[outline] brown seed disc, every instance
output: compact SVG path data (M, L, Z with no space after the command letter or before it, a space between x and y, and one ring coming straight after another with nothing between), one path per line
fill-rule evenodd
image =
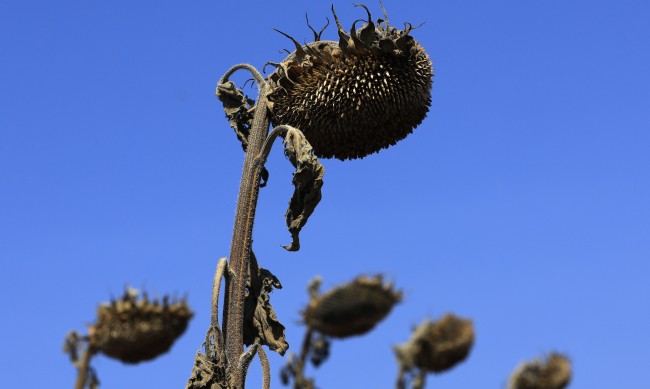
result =
M134 296L127 293L124 297L109 304L103 304L98 309L98 317L96 323L89 328L90 344L93 348L112 358L128 363L136 363L153 359L169 350L173 343L185 330L189 321L193 315L186 303L183 301L172 304L160 304L156 302L151 303L145 299L137 300Z
M565 389L571 380L571 365L568 358L560 354L553 353L545 360L538 359L521 365L514 373L510 381L510 389Z
M311 301L307 308L303 313L306 324L325 335L340 338L364 334L385 318L395 304L401 300L401 293L396 291L389 285L383 285L380 277L371 278L361 277L349 283L335 288Z
M271 89L268 96L273 125L287 124L300 129L305 135L318 157L345 159L360 158L395 144L413 131L424 119L431 103L430 93L432 84L433 70L427 54L421 46L409 35L410 27L403 32L379 20L375 26L369 15L368 22L357 32L353 26L348 36L339 26L340 42L320 41L301 47L295 41L297 50L286 58L269 78Z
M417 328L408 342L395 348L398 358L402 364L410 368L417 367L428 371L437 373L448 370L466 358L472 348L474 340L474 332L471 320L463 319L451 314L446 315L436 322L426 321Z

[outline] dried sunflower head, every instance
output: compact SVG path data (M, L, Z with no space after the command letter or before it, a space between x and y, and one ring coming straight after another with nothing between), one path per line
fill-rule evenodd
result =
M474 339L474 331L472 321L467 319L460 318L452 314L447 314L436 322L426 321L416 328L411 337L406 343L395 347L395 353L400 364L409 371L415 368L436 373L446 371L465 359L468 355L473 345Z
M129 288L121 298L99 306L96 321L89 329L89 346L109 357L128 363L136 363L153 359L169 350L173 343L184 332L193 313L184 300L171 302L168 296L164 296L161 302L157 300L150 301L145 293L139 296L139 291Z
M570 361L563 355L556 353L551 353L545 360L537 359L519 366L512 375L510 380L509 389L563 389L570 383L572 373Z
M430 91L432 86L433 68L424 48L409 34L413 27L406 22L404 31L390 26L384 9L384 19L379 19L374 24L367 8L361 4L367 11L368 21L358 30L354 21L348 35L331 7L338 28L339 42L320 40L320 34L314 31L316 41L302 46L292 38L296 48L277 68L268 78L270 87L268 98L273 125L287 124L302 130L317 156L327 158L334 157L342 160L360 158L388 147L410 134L424 119L431 103Z
M392 284L384 285L381 276L375 277L359 277L351 282L337 287L320 296L312 299L303 314L304 321L309 326L324 335L333 337L342 338L366 333L387 316L394 305L400 301L402 296L401 292L394 290Z

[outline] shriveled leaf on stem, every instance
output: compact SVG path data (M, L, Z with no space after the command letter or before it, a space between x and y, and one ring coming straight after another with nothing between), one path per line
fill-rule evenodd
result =
M72 363L75 364L78 362L82 347L84 342L82 336L76 331L70 331L66 336L64 343L64 353L68 354Z
M216 95L223 105L225 113L228 119L230 125L234 130L243 147L244 151L247 149L250 130L254 113L254 100L249 99L231 80L217 86Z
M325 170L323 166L314 155L311 146L303 134L299 131L295 130L287 131L284 141L284 153L296 169L292 181L295 188L286 213L286 222L292 237L292 242L290 246L282 246L289 251L298 251L300 247L299 233L318 204L321 199L321 188L323 184L323 178Z
M186 385L186 389L229 389L233 387L231 377L227 365L224 350L223 338L220 329L212 325L207 334L201 349L196 353L193 369L190 377Z
M249 266L249 274L247 286L247 293L244 304L244 332L243 337L245 345L252 345L258 340L261 345L266 345L272 350L283 356L289 346L286 340L284 332L285 327L280 323L270 302L270 293L274 287L280 289L282 286L278 278L269 271L260 267L252 251L251 252Z
M217 86L216 95L218 99L222 102L225 113L231 127L233 128L238 139L241 142L243 150L246 151L248 146L248 140L255 111L255 101L249 98L231 81L227 81ZM261 171L261 176L262 180L261 187L265 186L269 176L268 170L264 167Z
M309 358L311 362L314 367L318 367L328 359L330 354L330 350L331 342L330 338L322 334L318 333L313 337L310 347Z
M89 366L88 373L88 378L86 384L87 385L89 389L98 389L100 386L100 382L98 378L97 374L94 368L90 367Z
M303 377L303 370L304 366L300 366L301 364L295 354L289 354L286 364L282 368L280 372L280 377L281 383L285 386L290 385L291 381L294 380L293 389L315 389L314 379Z

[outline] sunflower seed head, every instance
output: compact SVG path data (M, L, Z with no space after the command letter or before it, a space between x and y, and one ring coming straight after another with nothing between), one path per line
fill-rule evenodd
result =
M98 309L96 322L89 329L89 345L109 357L128 363L135 363L153 359L169 350L176 339L181 336L193 314L186 302L182 300L178 301L172 300L167 296L163 296L162 301L155 299L151 302L146 293L139 294L136 290L128 288L122 297L109 303L101 304Z
M571 363L567 357L558 353L551 353L547 358L543 359L539 358L529 362L521 364L513 373L510 379L509 389L565 389L570 382L572 374Z
M412 28L407 22L404 31L388 25L388 20L379 19L374 24L367 7L361 6L367 10L368 20L358 31L354 22L348 34L344 30L332 7L338 29L339 41L317 41L301 47L292 37L296 50L287 57L269 77L270 91L268 97L273 125L287 124L300 129L306 136L317 156L327 158L335 157L342 160L360 158L395 144L413 131L424 119L431 103L430 91L432 86L433 68L424 48L409 34Z
M447 314L437 321L433 322L427 320L415 329L409 341L394 348L398 361L407 371L417 368L427 371L438 373L448 370L464 360L468 355L473 345L474 339L474 331L472 321L467 319L460 318L452 314Z
M391 284L384 284L381 277L376 277L359 277L349 283L336 287L322 295L312 299L303 313L303 317L306 324L324 335L340 338L363 334L369 331L389 314L394 305L400 301L402 296L401 292L395 290Z

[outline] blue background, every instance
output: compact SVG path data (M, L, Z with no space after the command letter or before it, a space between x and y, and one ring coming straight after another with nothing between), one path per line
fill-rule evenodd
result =
M292 192L290 164L277 147L269 158L270 183L261 193L254 236L257 258L280 278L285 288L272 294L272 302L286 328L292 351L298 351L303 333L299 312L308 300L305 287L312 275L321 274L326 289L362 274L382 273L405 292L405 299L371 335L334 343L330 360L313 374L321 388L393 388L397 370L390 346L407 340L412 326L450 311L474 319L478 338L469 359L454 370L429 379L429 388L503 388L517 363L557 349L572 357L575 375L571 388L649 388L647 368L650 357L650 92L650 3L644 0L544 1L385 1L392 25L427 23L412 33L427 50L436 69L430 114L423 124L399 145L359 161L323 160L326 170L322 201L302 233L302 251L290 254L279 246L290 242L283 215ZM292 43L271 29L276 27L305 42L313 38L303 19L306 10L317 27L329 16L330 3L283 1L258 3L203 1L5 1L0 4L0 292L4 300L0 331L0 387L72 388L75 372L61 348L68 330L85 331L98 303L122 292L125 283L156 293L187 294L196 315L187 332L166 356L133 368L100 356L94 360L103 388L183 388L209 321L210 287L217 258L228 255L243 153L213 93L217 80L233 64L246 62L260 68L266 61L280 61ZM366 14L348 2L335 3L345 27ZM279 387L280 357L272 356L274 387ZM259 388L259 367L255 362L247 382ZM381 17L380 5L370 2L373 18ZM323 38L337 39L332 25Z

